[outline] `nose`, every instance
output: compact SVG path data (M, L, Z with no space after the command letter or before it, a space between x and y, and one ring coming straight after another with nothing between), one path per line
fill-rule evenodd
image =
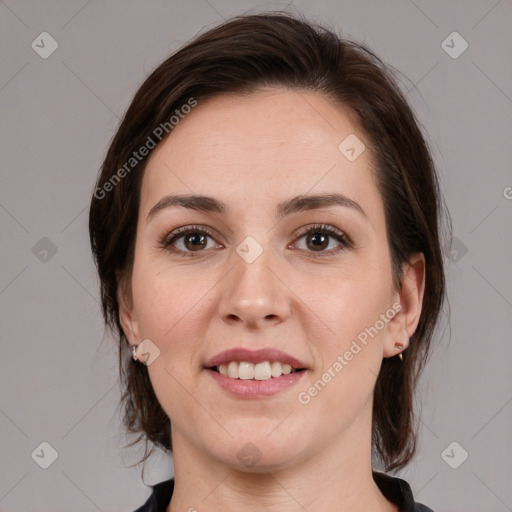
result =
M291 309L291 297L292 293L286 285L284 277L271 253L268 247L255 261L247 262L237 253L233 252L231 260L231 270L221 284L222 288L219 304L219 314L224 322L234 325L238 324L253 329L276 325L283 322L289 317Z

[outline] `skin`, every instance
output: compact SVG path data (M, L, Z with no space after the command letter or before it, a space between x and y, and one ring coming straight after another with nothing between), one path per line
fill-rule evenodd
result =
M284 512L332 510L397 511L397 507L384 498L371 475L371 421L373 390L383 358L397 355L417 328L424 291L424 256L417 253L405 267L402 291L393 288L383 203L371 173L369 149L351 163L338 149L340 142L352 133L365 143L365 136L345 109L317 93L269 87L247 96L229 95L200 101L151 155L143 178L130 297L119 293L121 322L131 345L149 337L161 353L147 368L156 394L171 423L176 488L167 512L191 510L238 511L280 510ZM310 368L298 384L268 398L238 399L222 390L202 368L207 358L232 347L280 349L305 362ZM403 307L306 406L298 402L297 395L311 387L334 362L350 348L352 341L398 301ZM296 213L276 222L273 211L279 202L300 194L341 192L361 205L367 217L348 207L336 206ZM224 201L231 211L226 215L175 208L164 209L147 223L148 212L165 194L204 194ZM187 235L174 242L175 247L193 255L185 258L158 246L158 240L177 228L195 224L211 228L215 234L206 247ZM307 235L296 236L300 229L323 222L348 234L354 246L346 249L333 236L317 251ZM249 235L264 249L252 264L241 258L235 248ZM262 458L249 468L236 455L249 441L258 448Z

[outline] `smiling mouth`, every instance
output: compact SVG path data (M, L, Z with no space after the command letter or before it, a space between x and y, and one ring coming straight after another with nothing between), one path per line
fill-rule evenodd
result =
M257 380L261 381L278 378L284 375L304 371L304 368L294 368L290 365L276 361L265 361L254 364L250 362L242 361L231 361L231 362L208 368L211 370L233 379L250 380Z

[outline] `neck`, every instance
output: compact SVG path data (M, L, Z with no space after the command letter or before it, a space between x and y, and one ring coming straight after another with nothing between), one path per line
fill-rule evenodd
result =
M295 460L287 465L259 466L259 472L242 470L234 463L230 465L209 456L195 445L191 444L179 429L173 428L172 432L175 479L174 491L167 512L207 510L211 512L238 512L243 504L244 512L260 512L267 509L283 512L314 512L323 510L361 512L371 510L377 512L395 512L399 509L384 497L373 479L371 463L371 433L368 428L361 430L364 425L372 425L364 417L349 427L346 435L333 444L331 440L295 455Z

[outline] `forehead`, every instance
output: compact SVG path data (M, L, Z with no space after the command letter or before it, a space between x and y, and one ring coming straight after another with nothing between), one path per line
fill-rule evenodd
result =
M328 192L339 191L360 202L364 197L378 199L370 168L369 150L364 150L357 159L350 161L340 149L340 144L349 137L355 137L364 145L365 137L351 114L344 108L319 93L278 88L269 88L247 95L221 95L202 100L174 127L169 137L153 151L146 167L141 196L141 212L146 213L161 196L168 192L212 194L227 202L236 197L240 205L273 197L279 200L290 196L310 192Z

